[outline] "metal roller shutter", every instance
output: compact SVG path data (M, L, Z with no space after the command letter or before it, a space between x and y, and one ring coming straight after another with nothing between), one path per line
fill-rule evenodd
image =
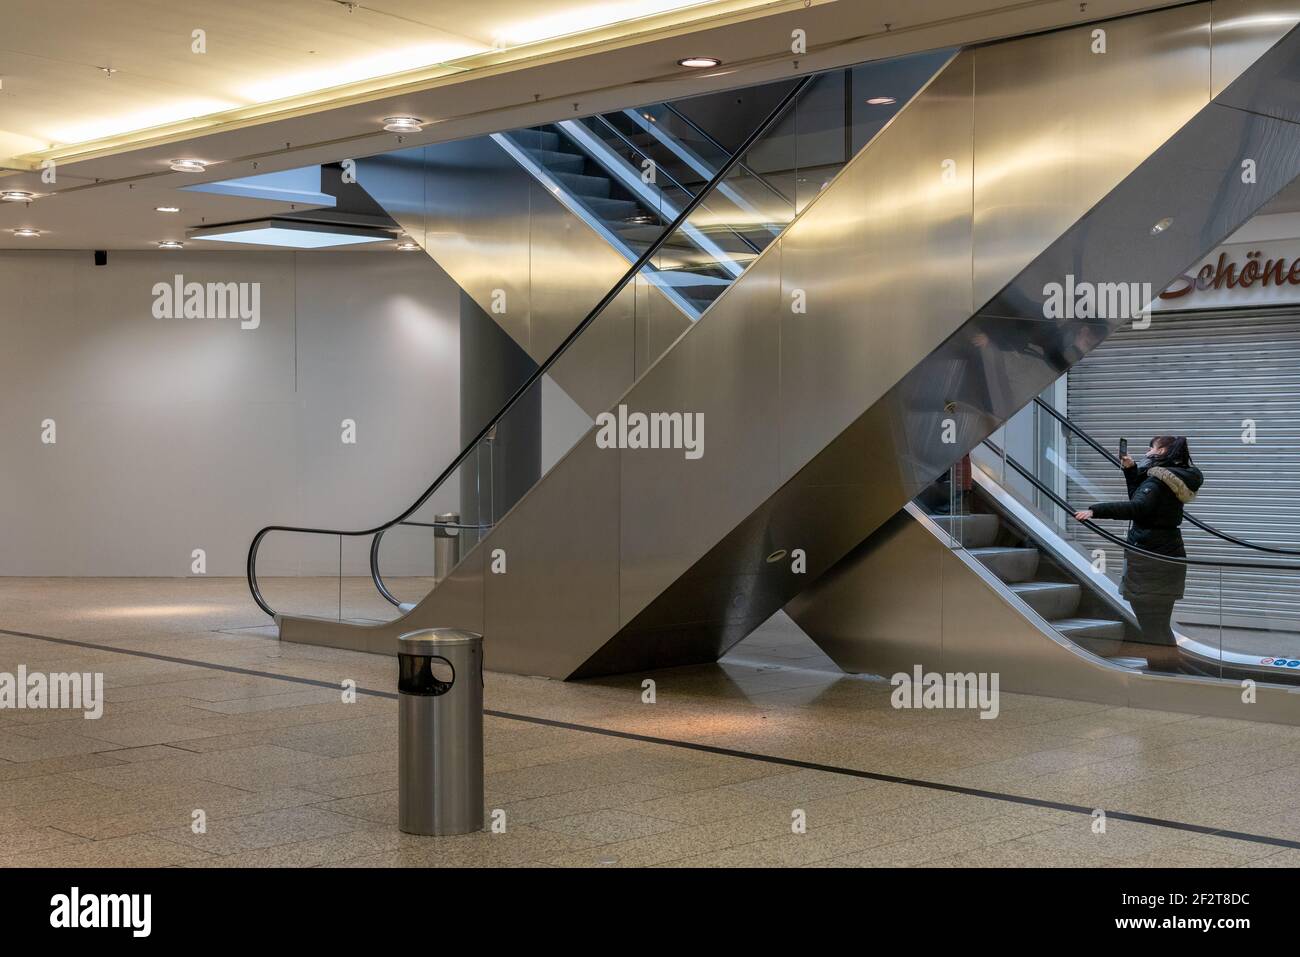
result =
M1186 434L1195 464L1205 472L1206 484L1189 511L1208 524L1252 542L1300 549L1300 306L1267 310L1233 310L1154 314L1149 329L1120 329L1068 373L1067 406L1069 417L1112 450L1123 435L1137 458L1155 434ZM1300 561L1233 546L1185 524L1184 535L1190 557L1242 561L1295 562L1298 572L1252 573L1192 568L1181 616L1249 628L1300 621ZM1125 498L1122 477L1091 449L1072 438L1067 456L1092 489L1069 483L1070 502L1088 505L1099 486L1105 498ZM1242 441L1247 419L1256 423L1255 444ZM1106 559L1111 570L1123 565L1117 548Z

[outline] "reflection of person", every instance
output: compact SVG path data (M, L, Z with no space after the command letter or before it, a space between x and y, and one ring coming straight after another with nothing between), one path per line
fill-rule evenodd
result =
M1187 557L1180 530L1185 505L1191 502L1204 482L1203 473L1193 465L1185 436L1156 436L1140 465L1126 455L1121 460L1130 497L1127 501L1102 502L1075 514L1079 521L1095 518L1131 521L1127 542L1147 551L1178 558ZM1146 642L1176 651L1176 643L1170 624L1173 606L1184 593L1187 565L1128 552L1120 593L1130 602ZM1176 660L1172 655L1162 665Z

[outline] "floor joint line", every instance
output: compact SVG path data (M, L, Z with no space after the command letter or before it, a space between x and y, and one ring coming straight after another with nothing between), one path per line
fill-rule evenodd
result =
M699 743L485 708L484 716L724 756L893 784L976 797L1005 803L1063 811L1091 817L1098 808L955 784L882 773ZM260 677L323 688L340 689L339 683L145 651L0 628L0 634L34 640L198 667L255 677ZM1284 848L1300 849L1300 840L1244 832L1120 811L1104 810L1106 818ZM358 694L396 700L398 693L359 687L355 689Z

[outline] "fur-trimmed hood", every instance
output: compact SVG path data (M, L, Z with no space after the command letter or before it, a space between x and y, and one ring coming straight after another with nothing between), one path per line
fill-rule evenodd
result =
M1204 481L1203 473L1194 466L1186 467L1164 466L1156 465L1147 470L1147 477L1156 479L1169 488L1183 505L1191 504Z

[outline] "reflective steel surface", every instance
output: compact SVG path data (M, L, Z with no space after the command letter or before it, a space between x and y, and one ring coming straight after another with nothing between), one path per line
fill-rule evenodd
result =
M801 217L625 395L628 408L705 413L705 457L687 462L680 451L597 449L590 434L479 544L475 568L486 574L484 554L500 544L510 556L508 573L486 576L481 613L448 601L442 586L399 623L366 629L342 624L283 622L282 637L382 650L399 631L427 624L473 628L481 616L489 668L574 678L714 659L884 525L916 494L1097 343L1120 319L1084 324L1044 319L1044 286L1070 275L1089 282L1149 282L1157 291L1226 236L1300 172L1300 128L1280 117L1299 99L1300 38L1290 33L1211 103L1210 4L1150 14L1164 26L1153 32L1143 17L1107 23L1108 53L1128 87L1094 79L1092 62L1063 50L1091 43L1091 26L961 52L804 210ZM1242 154L1258 158L1259 182L1245 185L1238 174ZM998 170L1028 183L1021 211ZM1106 143L1137 135L1148 153ZM1018 72L1023 89L1008 101L1007 83ZM1160 76L1149 99L1138 79ZM1067 158L1081 149L1096 150L1084 164ZM807 311L791 310L801 290ZM454 593L473 596L468 581Z
M1300 713L1290 689L1258 685L1256 705L1243 709L1239 682L1151 674L1120 667L1088 652L1059 635L967 550L951 548L947 534L913 505L907 505L852 554L788 605L786 611L843 670L854 673L909 674L918 663L928 672L998 673L1000 691L1087 700L1138 708L1182 711L1241 719L1300 724Z
M450 277L537 362L543 362L577 323L627 270L629 262L600 235L545 188L489 136L357 160L357 180ZM631 292L602 316L595 336L585 338L554 376L559 385L591 415L604 409L613 383L618 393L632 380L636 358L634 307L639 303L658 329L666 327L674 338L690 324L688 318L655 287L646 283L637 301Z

